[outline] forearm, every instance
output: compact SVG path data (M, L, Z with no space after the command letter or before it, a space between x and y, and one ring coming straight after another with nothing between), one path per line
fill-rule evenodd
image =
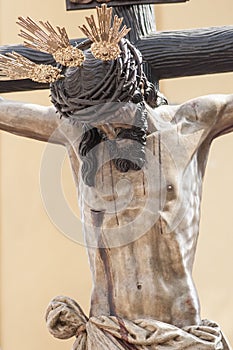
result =
M54 107L48 107L32 104L26 103L7 100L0 98L0 129L17 135L35 139L48 142L59 143L63 143L63 135L58 131L59 123L59 118L56 112Z

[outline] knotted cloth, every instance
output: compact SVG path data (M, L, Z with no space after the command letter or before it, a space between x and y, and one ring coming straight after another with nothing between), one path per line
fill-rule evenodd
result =
M87 318L78 304L73 300L67 297L59 296L52 300L48 307L46 314L46 320L49 331L55 337L61 339L67 339L75 336L76 338L72 350L123 350L127 349L146 350L225 350L231 350L219 327L216 323L207 320L203 320L200 325L189 326L181 329L175 326L151 319L140 319L132 321L127 320L114 316L104 316Z

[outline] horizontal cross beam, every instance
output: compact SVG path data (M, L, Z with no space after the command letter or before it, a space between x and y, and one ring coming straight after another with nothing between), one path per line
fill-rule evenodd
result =
M148 62L153 70L153 74L158 80L163 79L216 73L233 72L233 26L226 26L224 27L216 27L188 30L156 32L146 37L142 38L135 43L136 47L141 51L145 62ZM19 52L36 63L54 64L53 58L50 55L28 49L21 45L0 46L0 54L13 51ZM29 80L7 81L0 80L0 93L18 91L22 91L48 88L48 85L35 83ZM84 39L74 39L72 43L79 42Z
M144 60L149 63L154 72L158 80L165 79L208 74L229 72L233 72L233 26L223 26L221 27L214 27L195 29L167 31L155 32L148 36L140 39L136 44L137 48L142 52Z
M114 1L116 0L105 1L111 6L119 6L132 5L153 4L157 4L176 3L186 2L190 0L122 0ZM69 10L75 10L86 9L95 8L96 6L100 6L103 1L89 1L87 4L86 0L82 1L83 0L66 0L66 9Z

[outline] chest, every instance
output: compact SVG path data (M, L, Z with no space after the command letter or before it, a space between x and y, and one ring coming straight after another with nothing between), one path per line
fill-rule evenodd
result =
M130 171L122 173L115 168L114 163L110 156L108 148L104 142L99 145L96 153L97 163L96 182L95 187L88 187L80 180L80 193L82 197L82 210L84 217L84 222L92 223L92 211L98 211L103 213L103 218L102 229L108 231L107 236L112 240L116 241L116 245L129 242L136 239L156 225L159 219L166 225L167 229L172 230L174 226L184 213L184 209L188 208L196 202L196 198L199 194L198 191L199 185L195 183L198 175L198 164L196 154L197 140L184 138L180 137L177 130L173 129L169 131L159 132L152 133L148 138L145 150L146 160L145 166L139 171Z

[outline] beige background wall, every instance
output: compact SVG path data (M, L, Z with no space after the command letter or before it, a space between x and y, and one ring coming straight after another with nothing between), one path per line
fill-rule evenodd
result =
M0 318L1 322L0 341L2 350L51 349L49 350L70 349L70 342L57 341L48 335L43 317L46 306L52 297L58 294L68 295L76 299L88 314L91 283L85 249L64 237L52 224L43 207L40 192L39 176L41 159L45 148L43 143L1 133L0 140L1 152L0 157L1 165L1 205L0 209L1 225L0 257L1 261ZM200 237L194 274L202 305L202 316L219 322L233 344L232 314L233 310L233 276L232 272L233 230L232 200L233 196L233 163L232 159L233 135L228 135L215 142L211 153L206 176ZM20 0L14 1L0 0L0 36L1 44L21 42L17 35L18 29L15 22L18 15L29 15L36 19L48 19L54 24L66 26L71 37L81 36L77 28L88 11L67 13L65 9L65 0L49 0L45 2ZM232 24L233 5L231 0L191 0L187 4L161 5L156 7L158 29L171 29ZM196 96L211 93L232 93L233 74L224 75L180 79L163 82L161 86L162 90L168 97L170 101L179 103ZM40 92L11 94L3 97L47 105L49 104L48 91ZM66 194L75 209L75 191L67 162L63 171L64 186Z

